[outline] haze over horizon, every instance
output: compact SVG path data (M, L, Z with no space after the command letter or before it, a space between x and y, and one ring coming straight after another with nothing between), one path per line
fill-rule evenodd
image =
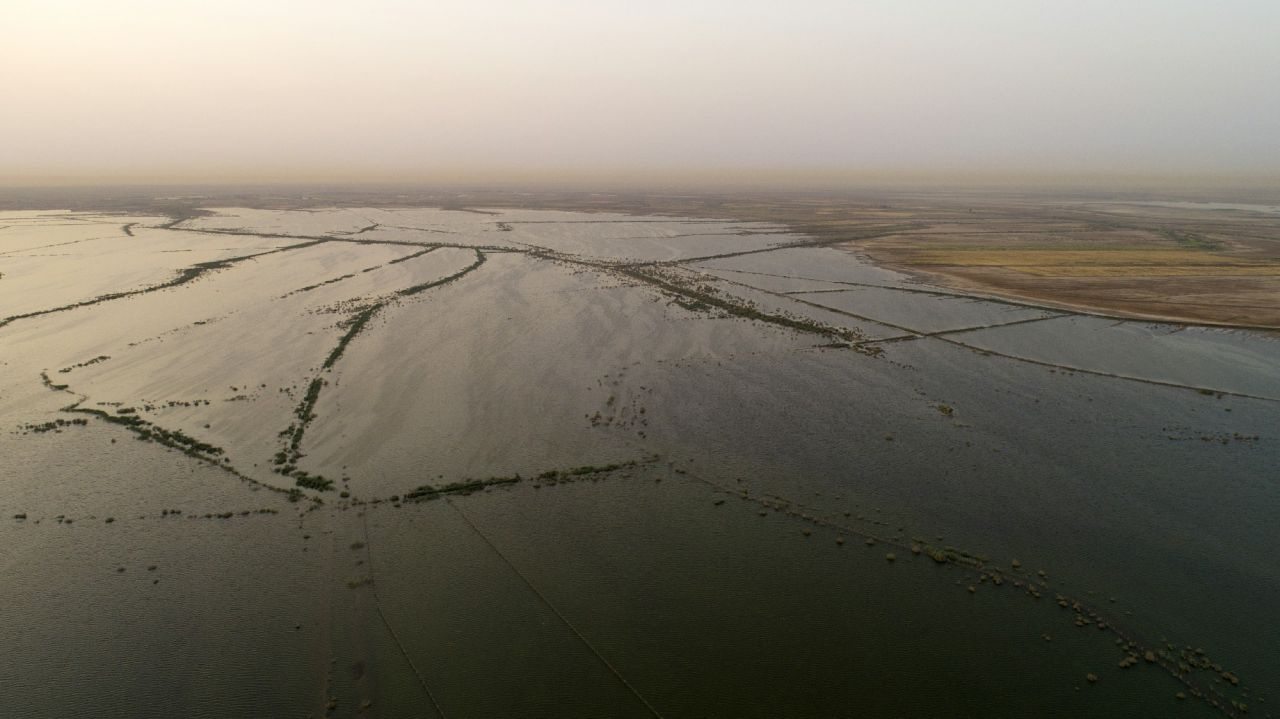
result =
M991 718L1280 719L1280 560L1280 0L733 0L0 0L0 719L414 719Z
M200 6L137 0L112 3L15 0L0 7L6 47L0 77L9 99L0 119L0 183L9 185L93 182L267 180L381 181L570 178L739 178L1200 176L1274 178L1280 173L1280 4L1255 0L1210 4L1183 1L1047 4L991 0L970 3L810 2L799 9L765 2L503 2L228 2Z

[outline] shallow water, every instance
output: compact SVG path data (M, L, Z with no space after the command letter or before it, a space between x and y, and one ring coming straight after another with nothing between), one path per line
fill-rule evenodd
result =
M924 285L834 248L801 247L772 225L537 211L338 208L307 212L226 209L167 228L168 219L9 212L0 261L61 241L58 261L13 260L1 281L0 320L0 669L11 716L353 716L462 716L941 716L1194 716L1268 714L1280 654L1267 636L1280 588L1276 562L1277 343L1266 335L1108 320L972 298ZM1175 678L1181 647L1201 648L1222 669L1191 672L1191 685L1223 697L1216 709ZM1118 639L1170 657L1124 669ZM170 286L168 281L208 258L229 261ZM451 490L448 484L499 477L511 481ZM650 262L749 253L655 268Z
M985 329L953 336L956 340L975 347L1072 367L1276 399L1280 399L1280 341L1264 335L1221 329L1135 322L1122 322L1092 317L1071 316L1023 325Z
M1123 204L1133 204L1183 209L1222 210L1228 210L1272 214L1280 214L1280 206L1256 204L1209 202L1189 202L1183 201L1177 202L1165 201L1163 202L1132 202Z

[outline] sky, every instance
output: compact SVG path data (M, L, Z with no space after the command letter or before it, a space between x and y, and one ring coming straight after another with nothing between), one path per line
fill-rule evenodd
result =
M1280 3L1275 0L1072 0L854 0L512 1L287 0L2 0L0 15L0 182L295 180L462 180L553 177L846 177L944 174L1103 174L1280 176Z

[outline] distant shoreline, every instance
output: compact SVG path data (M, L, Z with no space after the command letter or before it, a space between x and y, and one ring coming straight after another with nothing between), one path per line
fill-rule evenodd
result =
M1280 331L1280 230L1270 209L1279 208L1260 193L1241 193L1235 202L1190 197L1184 193L1055 194L1034 188L1028 192L928 191L698 191L666 192L387 187L383 188L264 187L40 188L5 193L0 209L59 209L160 214L181 219L201 214L206 207L233 206L279 209L330 207L436 207L459 210L489 207L598 212L773 223L831 246L856 250L873 263L954 290L1107 317L1264 331Z

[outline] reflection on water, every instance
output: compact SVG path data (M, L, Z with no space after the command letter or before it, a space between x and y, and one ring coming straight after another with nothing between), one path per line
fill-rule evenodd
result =
M338 209L305 213L227 210L165 230L165 217L89 222L55 238L0 234L0 262L22 275L26 303L0 331L0 508L0 605L7 716L727 716L1137 716L1267 714L1280 649L1265 639L1280 581L1271 550L1277 538L1277 343L1257 334L1105 320L937 292L832 248L769 249L795 240L766 225L564 213ZM131 249L107 262L26 258L49 239L89 253L98 233ZM671 266L665 288L615 263L728 255L737 249L767 250ZM207 256L225 260L176 285L160 284ZM204 242L225 254L184 258ZM75 302L75 307L23 318L16 315Z
M1211 210L1209 211L1224 210L1272 214L1280 214L1280 206L1274 205L1214 202L1164 201L1152 201L1148 202L1129 202L1124 204L1133 204L1182 209Z

